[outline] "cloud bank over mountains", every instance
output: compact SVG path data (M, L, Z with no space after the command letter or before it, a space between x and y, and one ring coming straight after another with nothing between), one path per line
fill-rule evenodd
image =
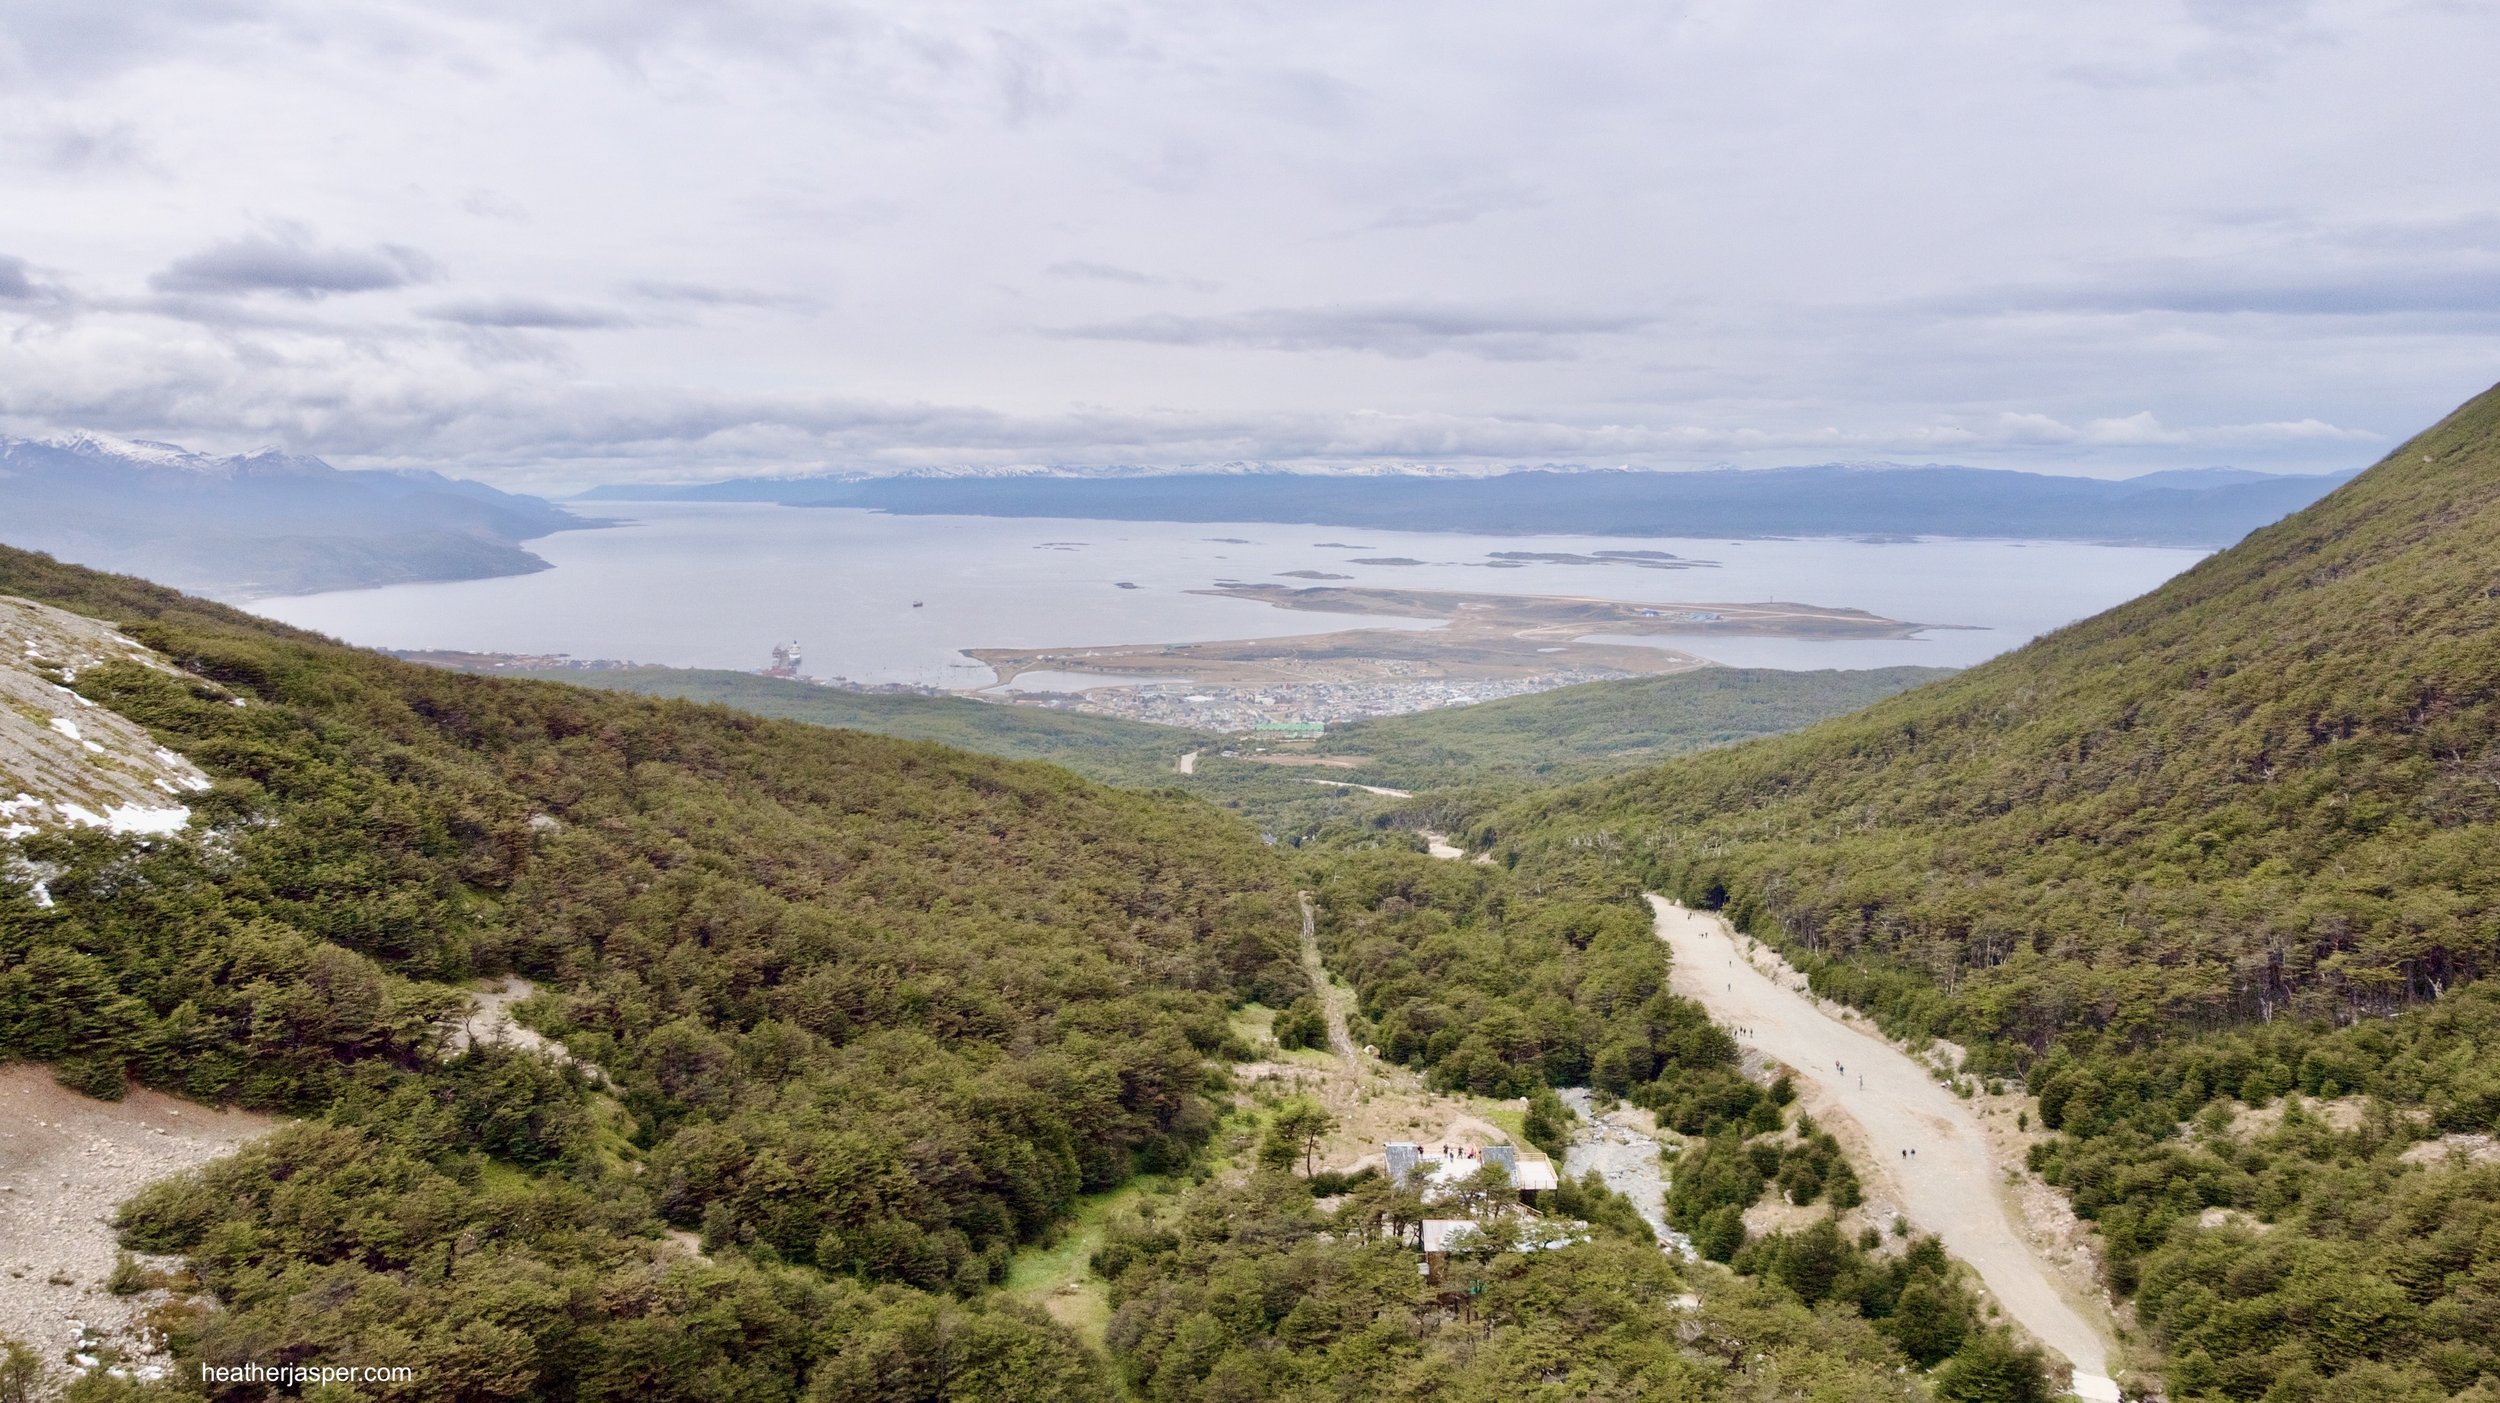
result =
M1617 463L1654 467L1905 457L2111 475L2220 461L2295 471L2353 466L2500 370L2500 172L2485 157L2482 56L2500 39L2500 11L2389 0L2126 0L2073 13L1923 5L1878 16L1837 4L1513 7L1298 3L1178 15L1165 8L956 0L911 7L578 1L518 11L461 0L335 8L288 0L71 7L0 0L0 169L14 195L0 230L0 433L94 430L235 448L272 441L349 466L436 466L533 491L640 478L1027 463Z

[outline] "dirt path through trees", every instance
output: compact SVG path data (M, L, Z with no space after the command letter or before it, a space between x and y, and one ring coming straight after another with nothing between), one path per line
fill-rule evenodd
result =
M1414 798L1412 791L1358 783L1350 781L1315 778L1305 778L1302 782L1357 790L1378 796L1394 798Z
M1309 892L1300 893L1301 928L1300 935L1301 962L1323 1009L1330 1048L1346 1063L1348 1070L1359 1078L1363 1070L1361 1051L1352 1039L1343 1001L1344 993L1333 983L1324 966L1315 933L1315 906Z
M2109 1375L2110 1336L2095 1310L2061 1292L2054 1269L2034 1252L2006 1199L2006 1167L1996 1163L1973 1112L1919 1064L1873 1030L1838 1018L1802 987L1802 977L1766 951L1752 956L1723 920L1650 895L1658 937L1673 950L1672 988L1701 1004L1741 1041L1793 1069L1805 1109L1838 1133L1846 1121L1860 1158L1914 1224L1936 1234L1952 1254L1976 1270L2004 1309L2034 1336L2074 1364L2074 1389L2082 1399L2115 1400L2120 1396Z

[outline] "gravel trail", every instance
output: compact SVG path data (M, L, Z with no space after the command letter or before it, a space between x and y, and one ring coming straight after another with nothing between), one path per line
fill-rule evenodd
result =
M160 1292L117 1298L104 1289L118 1243L110 1223L116 1207L148 1184L224 1156L278 1123L268 1116L210 1108L137 1087L116 1103L96 1100L58 1086L44 1066L23 1063L0 1067L0 1332L32 1347L57 1371L68 1353L100 1343L119 1347L142 1370L162 1369L163 1358L148 1351L135 1327L139 1312L165 1298Z
M1313 778L1303 778L1304 783L1353 789L1379 796L1395 798L1414 798L1412 791L1340 780Z
M2116 1400L2120 1394L2108 1375L2109 1337L2095 1310L2069 1299L2021 1231L2007 1199L2006 1167L1995 1162L1971 1109L1935 1080L1927 1070L1869 1027L1841 1019L1803 988L1803 978L1766 951L1749 958L1724 920L1650 895L1658 937L1673 950L1672 988L1702 1005L1741 1041L1793 1069L1803 1105L1821 1122L1847 1122L1869 1168L1913 1223L1939 1236L1950 1252L1976 1270L2008 1314L2075 1367L2074 1392L2088 1400Z

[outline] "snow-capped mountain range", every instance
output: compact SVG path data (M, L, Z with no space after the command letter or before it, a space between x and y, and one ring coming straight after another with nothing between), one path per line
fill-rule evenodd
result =
M339 472L320 458L291 454L270 445L240 453L220 455L196 451L180 445L152 440L123 438L94 432L79 432L37 439L0 439L0 461L22 448L50 449L116 468L162 468L207 478L232 478L240 476L302 476Z

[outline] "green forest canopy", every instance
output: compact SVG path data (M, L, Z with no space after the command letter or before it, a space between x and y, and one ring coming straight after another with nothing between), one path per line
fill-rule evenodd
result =
M1713 906L1806 955L1848 962L1859 995L1911 1029L2040 1047L2072 1027L2105 1028L2133 1038L2284 1013L2341 1018L2399 1008L2491 970L2500 950L2500 526L2500 390L2481 396L2334 494L2142 597L1961 674L1808 731L1519 801L1481 820L1475 838L1610 858L1613 883L1635 876Z
M181 1255L222 1308L160 1316L184 1360L409 1363L426 1399L1097 1399L1119 1386L1073 1337L995 1290L1015 1246L1047 1236L1079 1196L1149 1170L1204 1175L1235 1002L1301 998L1287 873L1239 824L1180 794L1119 795L1051 769L701 707L411 667L150 587L3 552L0 588L114 620L192 675L108 665L80 672L81 693L142 721L218 779L194 807L216 840L126 840L82 830L26 838L56 904L0 900L0 1055L40 1059L90 1094L114 1096L131 1080L302 1116L231 1158L148 1189L122 1215L129 1247ZM1556 1203L1603 1224L1603 1241L1461 1269L1488 1292L1474 1303L1419 1282L1394 1244L1331 1242L1288 1184L1175 1191L1174 1204L1267 1204L1197 1249L1233 1258L1220 1296L1165 1294L1158 1280L1213 1264L1166 1256L1153 1230L1115 1236L1116 1369L1158 1397L1229 1398L1247 1374L1330 1398L1399 1396L1416 1377L1474 1381L1482 1392L1550 1373L1553 1348L1571 1339L1592 1380L1673 1379L1731 1399L1810 1380L1840 1396L1921 1397L1885 1325L1812 1316L1793 1293L1670 1268L1622 1202L1575 1184ZM1663 953L1605 907L1509 900L1504 875L1381 849L1329 880L1330 945L1370 941L1366 995L1391 996L1402 920L1480 923L1482 938L1420 944L1417 954L1466 1009L1560 1020L1551 1047L1431 1039L1408 1055L1446 1083L1538 1084L1595 1065L1625 1084L1669 1069L1659 1037L1717 1066L1725 1041L1663 991ZM563 1039L572 1061L500 1046L446 1056L466 977L510 971L543 981L529 1021ZM1313 1313L1242 1317L1233 1306L1304 1294L1311 1269L1345 1285L1334 1326ZM1690 1341L1665 1329L1681 1285L1710 1290ZM193 1390L85 1380L79 1403ZM1672 1027L1607 1028L1611 1002L1648 1005ZM1505 983L1503 946L1552 975ZM1475 1371L1486 1329L1504 1364ZM1410 1031L1451 1010L1405 1006ZM1231 1333L1203 1353L1210 1309Z
M2099 1229L2110 1287L2133 1300L2174 1399L2487 1400L2500 1393L2500 1174L2487 1152L2500 1122L2500 995L2492 984L2500 768L2500 389L2475 400L2343 489L2151 594L1966 673L1804 732L1526 799L1474 819L1470 845L1501 845L1531 889L1629 896L1649 884L1714 907L1791 952L1822 991L1872 1007L1895 1033L1966 1038L1982 1071L2026 1072L2050 1138L2032 1162Z
M1106 1384L1066 1338L990 1294L1013 1244L1045 1232L1078 1191L1189 1162L1214 1125L1202 1078L1233 998L1293 999L1281 876L1241 830L1176 796L1115 797L1046 772L851 736L816 740L729 713L417 672L178 597L11 554L0 588L114 618L210 681L199 689L115 668L82 675L80 688L144 720L222 780L200 808L239 836L231 856L73 835L35 840L61 905L0 907L0 1039L102 1093L127 1077L323 1114L132 1209L133 1244L187 1252L228 1305L184 1337L200 1358L371 1349L390 1329L477 1396L673 1396L736 1356L757 1396L878 1396L1094 1395ZM1954 1307L1907 1325L1908 1280L1808 1233L1747 1244L1733 1212L1774 1185L1795 1203L1854 1192L1821 1137L1778 1148L1779 1101L1733 1073L1725 1037L1661 994L1653 945L1606 900L1648 880L1730 909L1901 1029L1964 1033L1998 1066L2026 1059L2055 1139L2036 1160L2096 1220L2183 1397L2451 1398L2500 1369L2482 1320L2493 1174L2425 1139L2494 1129L2487 999L2425 1000L2477 972L2489 787L2493 398L2487 396L2334 498L2139 602L1848 721L1499 809L1472 836L1521 858L1522 884L1380 851L1319 854L1324 944L1359 992L1364 1030L1442 1085L1536 1098L1548 1079L1613 1085L1695 1135L1679 1217L1717 1253L1810 1302L1835 1271L1878 1334L1923 1363ZM512 968L558 987L532 1014L613 1082L506 1052L442 1061L443 978ZM1170 1335L1114 1341L1131 1382L1217 1397L1226 1349L1286 1350L1296 1382L1327 1387L1336 1337L1277 1319L1187 1356L1206 1298L1180 1295ZM2288 1110L2275 1130L2240 1130L2232 1105L2294 1091L2382 1106L2349 1126ZM1292 1293L1320 1258L1261 1236L1232 1270L1246 1289ZM1025 890L981 884L1007 866L1092 916L1073 930ZM670 1255L654 1234L665 1222L698 1228L714 1260ZM1102 852L1016 820L1135 834ZM291 1307L318 1282L349 1308L312 1320ZM1210 894L1156 859L1221 874ZM526 1281L538 1307L493 1306ZM894 936L915 959L878 966Z
M1950 672L1926 667L1799 672L1715 667L1657 677L1596 682L1474 705L1357 721L1335 727L1307 753L1360 761L1349 768L1277 767L1223 758L1227 737L1112 717L956 698L857 692L733 671L634 667L507 674L731 706L754 714L937 742L982 754L1047 761L1099 782L1134 788L1175 787L1207 798L1281 838L1312 833L1332 819L1370 817L1388 807L1377 796L1320 782L1335 779L1415 792L1510 787L1611 774L1684 752L1803 727ZM1202 751L1194 774L1176 772L1180 755Z
M193 1254L232 1310L207 1319L193 1343L207 1357L355 1351L399 1330L446 1370L488 1319L529 1396L608 1396L586 1339L775 1295L802 1363L832 1348L809 1318L876 1315L900 1299L771 1276L784 1264L863 1284L976 1293L1086 1192L1189 1161L1217 1118L1206 1075L1230 1004L1295 988L1293 899L1270 852L1223 814L1180 796L1106 791L1054 769L702 707L413 667L147 586L0 549L0 590L107 618L191 672L189 680L121 663L81 671L79 692L138 720L217 779L192 807L221 840L132 842L85 830L24 838L55 903L0 899L0 1055L47 1060L82 1090L113 1096L126 1080L316 1117L198 1181L170 1184L133 1210L141 1241ZM445 1060L442 1034L466 999L453 982L511 970L548 982L534 1017L601 1076L513 1054ZM752 1266L717 1294L641 1287L661 1225L692 1229ZM543 1294L517 1326L454 1268L468 1262ZM718 1362L735 1337L673 1355L675 1378ZM341 1309L309 1316L290 1303L318 1279Z

